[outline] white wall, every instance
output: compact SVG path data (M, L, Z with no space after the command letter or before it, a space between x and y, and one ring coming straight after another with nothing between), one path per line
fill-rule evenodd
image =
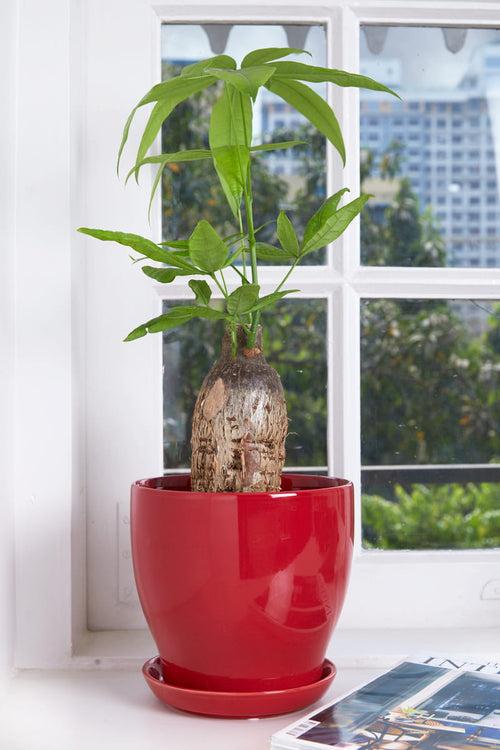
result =
M15 159L15 116L16 38L17 0L3 0L0 4L0 96L1 105L0 128L0 328L0 699L13 670L14 632L14 564L13 485L13 420L14 384L13 372L14 364L14 280Z

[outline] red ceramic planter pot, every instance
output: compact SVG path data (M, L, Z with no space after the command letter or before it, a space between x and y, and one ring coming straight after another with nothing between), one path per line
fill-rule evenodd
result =
M188 474L142 480L132 485L132 548L135 576L143 611L158 647L163 673L170 684L185 688L213 691L259 691L280 690L311 684L321 678L326 649L344 601L353 549L353 486L346 480L315 476L283 475L281 493L191 493Z

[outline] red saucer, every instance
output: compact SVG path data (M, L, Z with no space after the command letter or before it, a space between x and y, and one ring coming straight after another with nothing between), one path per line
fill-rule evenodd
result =
M210 716L232 718L248 718L270 716L293 712L312 704L324 694L332 682L336 674L336 666L325 658L321 679L311 684L289 689L257 692L218 692L183 688L167 683L163 678L159 656L145 662L142 670L147 683L157 698L165 704L183 711Z

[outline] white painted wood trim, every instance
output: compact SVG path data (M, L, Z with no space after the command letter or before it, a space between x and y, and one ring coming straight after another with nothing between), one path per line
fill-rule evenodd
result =
M73 404L73 352L72 309L73 236L71 196L71 181L70 16L75 4L60 0L47 0L42 5L33 0L26 0L20 6L18 55L19 59L17 121L16 324L15 463L14 472L16 540L16 666L50 666L70 657L72 646L72 607L71 574L72 565L73 431L75 426ZM78 534L84 534L84 526L79 524Z
M0 259L0 516L0 703L9 685L13 672L14 657L15 601L14 520L14 479L13 475L14 397L15 253L15 213L16 173L15 169L16 129L15 111L16 107L17 43L17 6L14 0L6 0L0 7L0 99L4 105L4 111L0 120L0 161L2 178L0 182L0 235L2 239L2 253Z

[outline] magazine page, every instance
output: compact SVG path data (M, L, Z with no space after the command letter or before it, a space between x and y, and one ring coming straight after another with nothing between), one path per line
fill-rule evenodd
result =
M500 750L500 664L493 662L485 663L438 657L410 658L397 665L377 678L298 721L273 736L271 748L339 748L350 750Z

